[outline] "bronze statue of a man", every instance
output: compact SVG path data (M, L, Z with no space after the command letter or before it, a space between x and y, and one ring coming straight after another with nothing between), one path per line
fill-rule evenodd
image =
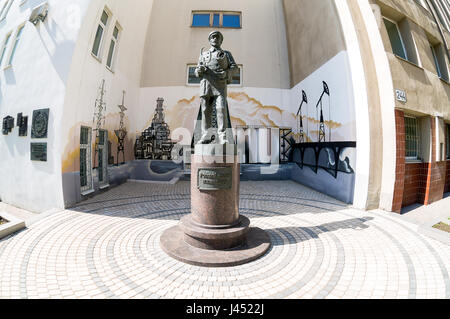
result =
M217 131L219 144L234 144L232 135L228 109L227 96L227 85L231 83L233 75L239 71L238 67L233 58L231 53L220 48L223 42L223 35L218 31L212 31L209 36L209 40L211 47L208 51L202 52L195 73L197 77L202 78L200 85L200 95L201 103L202 125L201 123L202 135L199 144L208 144L212 142L211 137L213 107L215 106L217 115Z

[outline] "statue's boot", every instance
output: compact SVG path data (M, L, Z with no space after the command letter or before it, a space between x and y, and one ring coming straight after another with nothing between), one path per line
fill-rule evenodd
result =
M202 136L198 143L199 144L207 144L211 143L211 138L208 136L210 136L209 131L212 125L211 114L212 112L210 104L209 106L205 98L201 98L202 123L201 126L202 132Z
M230 139L231 130L232 129L227 127L228 119L227 121L226 111L224 108L221 108L217 109L217 114L218 134L219 144L233 144L233 143Z

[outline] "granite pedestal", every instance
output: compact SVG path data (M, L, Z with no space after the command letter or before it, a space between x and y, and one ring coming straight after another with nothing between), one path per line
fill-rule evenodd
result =
M161 245L164 251L172 257L183 262L194 265L212 267L223 267L240 265L254 260L265 254L270 247L270 238L262 229L250 227L250 221L247 217L239 215L239 201L240 167L237 155L237 149L235 145L213 145L197 145L192 159L191 170L191 214L182 218L179 224L163 233L161 240Z

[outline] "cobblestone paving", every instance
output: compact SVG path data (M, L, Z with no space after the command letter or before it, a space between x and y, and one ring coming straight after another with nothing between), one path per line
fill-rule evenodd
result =
M0 298L450 298L450 247L437 241L417 234L413 225L380 211L366 212L351 209L342 203L293 182L243 182L241 188L241 213L250 218L253 225L268 230L273 245L268 253L257 261L238 267L211 269L186 265L170 258L160 249L159 240L162 232L176 224L180 218L190 210L189 182L181 182L175 185L163 185L128 183L89 200L76 208L54 214L34 224L28 229L0 241Z

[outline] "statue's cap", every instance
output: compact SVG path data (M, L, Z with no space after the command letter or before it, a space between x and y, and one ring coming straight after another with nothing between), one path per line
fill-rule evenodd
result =
M209 34L208 39L211 39L212 36L216 34L217 34L221 37L222 41L224 39L223 34L219 31L215 30L217 31L213 31Z

